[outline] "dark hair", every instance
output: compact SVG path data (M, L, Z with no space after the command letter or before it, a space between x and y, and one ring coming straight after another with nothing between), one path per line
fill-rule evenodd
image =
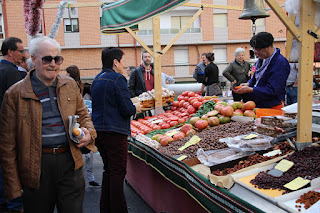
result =
M17 43L22 43L22 40L18 38L14 37L10 37L6 39L5 39L3 43L2 44L1 51L4 56L8 54L8 50L11 50L16 51L18 47L17 48Z
M71 77L75 80L80 90L81 95L83 91L83 86L82 82L80 78L80 72L79 68L75 65L72 65L68 67L67 66L66 71L70 76Z
M214 58L214 53L208 52L210 53L206 53L206 57L210 62L214 61L215 57Z
M202 53L201 56L206 56L208 54L206 53Z
M142 53L141 57L143 58L143 55L146 53L151 54L147 51L145 49Z
M118 60L120 62L121 59L124 54L124 52L118 48L114 47L107 47L102 50L102 54L101 58L103 66L103 68L111 68L113 67L113 63L114 59Z

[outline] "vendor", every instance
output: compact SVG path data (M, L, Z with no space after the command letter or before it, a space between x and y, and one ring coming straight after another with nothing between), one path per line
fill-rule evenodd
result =
M290 67L288 62L286 58L280 54L280 49L274 47L273 44L274 39L271 33L265 32L261 32L251 38L250 44L253 48L258 59L256 65L256 69L253 77L246 83L240 84L241 88L237 89L233 89L232 91L238 94L243 94L248 93L251 100L255 102L257 108L264 108L281 109L283 106L283 102L285 98L286 88L286 83L288 76L290 72Z

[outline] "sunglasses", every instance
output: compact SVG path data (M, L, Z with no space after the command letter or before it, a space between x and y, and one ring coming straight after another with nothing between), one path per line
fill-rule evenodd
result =
M53 60L54 60L56 65L61 65L63 63L64 59L62 56L58 56L54 57L50 56L45 56L40 59L42 59L42 63L45 65L47 65L51 63L52 61Z

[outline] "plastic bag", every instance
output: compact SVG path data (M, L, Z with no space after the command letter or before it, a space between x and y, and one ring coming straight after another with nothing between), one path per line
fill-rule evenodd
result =
M274 138L269 136L263 135L255 132L251 132L251 133L245 135L241 135L234 137L223 138L219 139L219 142L223 142L227 144L229 148L238 151L247 152L254 151L265 150L272 147L271 142ZM256 135L257 136L250 139L245 139L245 137L250 136Z
M199 148L197 152L197 156L200 162L205 165L208 166L212 166L220 164L234 160L240 158L254 154L254 152L241 152L227 148L216 150L211 150L205 151L201 148Z

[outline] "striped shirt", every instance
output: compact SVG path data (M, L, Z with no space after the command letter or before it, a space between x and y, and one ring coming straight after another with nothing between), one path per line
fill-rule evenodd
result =
M67 145L68 143L67 136L61 116L58 106L56 92L57 78L51 86L47 86L36 77L35 73L31 78L32 87L35 94L39 99L42 105L42 147L56 147L60 145Z

